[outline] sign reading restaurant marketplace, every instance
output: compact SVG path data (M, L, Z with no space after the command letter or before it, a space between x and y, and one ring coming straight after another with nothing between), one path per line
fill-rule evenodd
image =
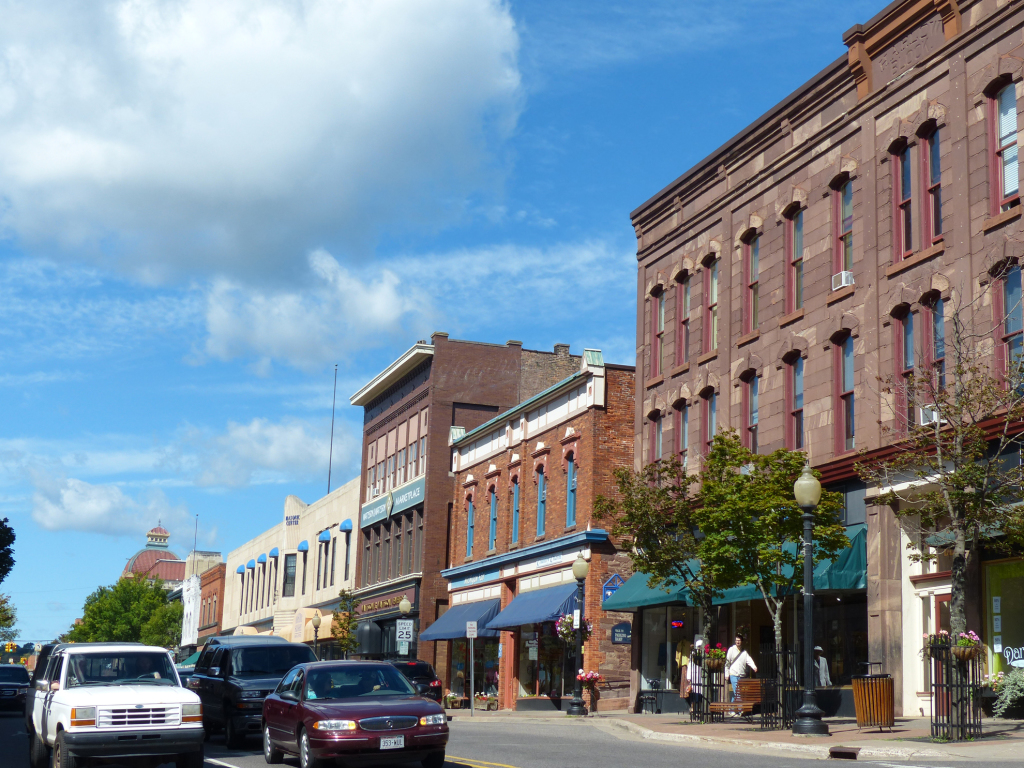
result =
M425 490L425 475L390 491L386 494L362 506L360 517L360 527L364 528L386 519L395 514L415 506L423 501Z
M390 611L397 611L403 597L408 597L415 611L416 604L416 587L409 587L402 590L377 596L369 597L363 600L357 608L357 612L362 616Z

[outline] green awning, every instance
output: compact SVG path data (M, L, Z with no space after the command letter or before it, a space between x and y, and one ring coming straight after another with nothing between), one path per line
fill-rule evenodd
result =
M938 548L947 548L952 546L955 542L955 537L952 531L946 530L926 537L924 540L927 545ZM981 538L995 538L1002 535L1002 528L1000 524L994 524L990 526L981 526L979 531Z
M198 660L201 653L201 651L197 651L187 658L176 665L178 668L189 667L194 667Z
M840 591L866 589L866 539L867 525L859 524L846 528L851 545L842 551L834 561L822 561L814 568L814 591ZM686 588L679 586L667 588L663 585L656 588L650 587L648 574L637 573L630 577L602 606L603 610L633 611L643 607L672 604L692 604ZM763 599L762 594L756 585L746 584L726 590L722 595L712 601L714 606ZM798 545L792 544L786 547L795 552Z

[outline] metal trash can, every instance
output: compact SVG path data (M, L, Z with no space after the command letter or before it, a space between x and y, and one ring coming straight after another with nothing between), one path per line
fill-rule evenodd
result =
M894 725L894 682L891 674L870 674L870 668L876 666L881 667L881 662L863 662L862 665L868 668L864 674L853 676L852 681L855 709L858 728L879 727L892 729Z

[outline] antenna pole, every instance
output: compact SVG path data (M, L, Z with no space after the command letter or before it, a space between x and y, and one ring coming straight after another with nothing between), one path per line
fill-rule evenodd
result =
M334 394L332 400L332 413L331 430L329 454L329 468L327 492L329 496L331 485L331 470L333 455L333 438L335 414L337 379L337 365L336 363L334 374Z
M199 516L197 512L196 517L194 538L193 559L193 568L192 566L193 574L191 575L195 575L195 571L197 554L197 547L198 525L198 520Z

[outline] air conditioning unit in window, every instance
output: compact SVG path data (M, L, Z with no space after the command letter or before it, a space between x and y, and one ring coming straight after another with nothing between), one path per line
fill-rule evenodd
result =
M920 408L920 424L923 426L927 426L932 425L944 420L940 419L937 409L934 405L925 405Z
M854 277L852 271L843 271L833 275L832 280L832 290L834 291L844 287L854 285Z

